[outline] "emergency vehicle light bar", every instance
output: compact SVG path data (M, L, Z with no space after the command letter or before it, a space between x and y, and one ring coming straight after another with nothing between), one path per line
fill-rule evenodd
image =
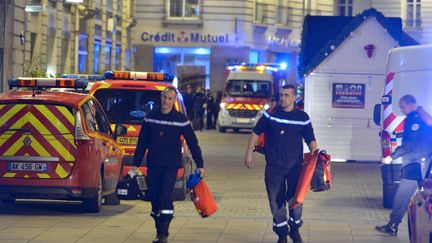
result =
M172 82L174 78L173 76L168 74L155 72L141 72L121 71L109 71L105 72L105 79L120 79L124 80L125 79L133 80L154 81L168 82Z
M88 80L84 79L62 78L20 78L16 79L12 79L8 80L9 87L10 89L15 88L27 87L32 88L30 87L37 88L66 88L85 89L88 84Z
M90 81L97 81L104 80L104 75L88 74L63 74L62 73L61 78L67 78L82 79L86 79Z
M276 72L280 70L284 70L286 68L285 63L278 65L280 64L251 64L241 63L243 64L235 65L231 65L227 66L227 69L230 71L274 71Z

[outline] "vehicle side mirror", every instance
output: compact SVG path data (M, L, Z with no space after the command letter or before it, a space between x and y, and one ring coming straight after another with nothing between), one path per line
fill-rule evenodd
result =
M419 163L410 163L401 168L401 177L404 179L413 180L417 181L419 185L423 179L422 176L420 165Z
M127 129L126 127L122 125L116 124L115 126L114 133L114 137L115 139L119 136L128 134L127 133Z
M381 118L381 104L376 104L374 107L374 112L373 117L374 123L378 126L380 126Z

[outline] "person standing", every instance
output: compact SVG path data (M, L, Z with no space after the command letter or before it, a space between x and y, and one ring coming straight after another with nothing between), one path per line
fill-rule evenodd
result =
M195 124L199 124L198 125L197 129L201 131L202 131L204 126L203 121L204 114L206 101L206 97L204 93L203 92L201 87L198 87L195 95L193 101L194 121Z
M194 120L193 119L193 108L192 110L193 104L193 96L192 89L191 85L187 84L185 90L186 91L182 94L185 107L186 107L186 112L190 121Z
M206 117L207 129L215 129L215 127L213 125L213 118L215 102L210 90L208 90L206 94L206 109L207 113Z
M264 152L266 161L265 174L265 183L269 201L270 208L273 216L273 231L279 236L278 243L286 243L288 234L294 243L299 243L303 242L299 230L302 224L302 205L292 208L293 199L301 171L303 160L303 138L312 152L317 149L317 145L309 116L305 112L295 109L296 89L293 85L285 85L281 87L279 94L279 104L270 112L264 111L264 113L253 130L249 140L244 162L248 169L254 165L253 158L253 154L254 148L260 134L265 133L266 137ZM287 201L289 205L289 219L288 221L286 205Z
M423 177L432 159L432 126L429 124L432 124L431 117L422 107L417 105L415 98L411 95L405 95L399 99L399 106L401 110L406 116L404 124L404 128L402 141L402 145L396 149L394 153L390 156L385 158L386 162L389 163L393 160L398 158L402 158L402 166L406 165L409 163L421 163ZM394 236L396 236L398 232L398 225L401 223L402 219L408 208L409 201L418 186L416 181L402 178L400 183L396 191L389 222L385 225L375 227L376 230L382 233Z
M204 170L202 154L196 137L189 121L187 117L173 108L176 101L177 91L174 87L168 87L162 92L160 109L150 112L143 120L136 149L133 160L135 166L140 166L147 149L147 161L148 173L147 177L148 185L148 192L152 208L151 215L155 222L157 235L153 243L166 243L169 233L169 226L173 216L174 210L172 197L178 169L183 167L182 158L182 151L181 136L183 135L192 154L192 156L201 175L204 175Z
M222 99L222 91L218 91L217 94L215 103L214 108L214 112L213 127L216 128L217 126L217 121L220 108L220 106Z

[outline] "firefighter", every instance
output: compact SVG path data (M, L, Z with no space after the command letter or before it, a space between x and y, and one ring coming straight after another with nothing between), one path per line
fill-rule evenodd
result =
M285 85L280 89L279 98L279 104L270 113L265 112L256 125L250 137L245 158L245 164L249 169L254 165L253 158L253 150L260 134L265 132L266 138L264 152L266 161L265 176L265 183L271 211L273 216L273 231L279 236L278 243L286 243L288 234L294 243L298 243L303 242L300 234L299 229L302 224L302 205L292 208L292 201L299 178L303 160L303 138L312 153L317 147L313 130L309 117L305 112L295 109L296 89L293 85ZM288 221L286 205L287 201L289 205L289 219Z
M415 98L411 95L404 95L399 101L399 106L401 110L406 116L402 141L402 145L395 150L391 157L384 158L388 164L393 160L401 157L403 165L410 163L420 163L422 169L423 177L427 169L432 158L432 126L429 126L430 118L429 114L424 111L422 107L417 105ZM407 210L410 199L417 187L417 182L413 180L402 179L396 191L389 222L385 225L375 227L376 230L385 234L396 236L398 231L398 226Z
M147 156L147 161L148 173L147 177L148 185L148 192L152 207L151 215L154 219L157 233L154 243L162 243L167 242L169 225L173 217L173 202L172 197L178 169L183 167L182 158L182 146L180 138L183 135L191 151L192 156L201 175L204 175L203 160L201 150L189 120L185 115L174 109L177 95L177 90L172 87L168 87L162 92L161 101L161 108L150 113L144 118L140 132L138 142L133 161L135 166L139 166L143 159L146 150L148 149Z

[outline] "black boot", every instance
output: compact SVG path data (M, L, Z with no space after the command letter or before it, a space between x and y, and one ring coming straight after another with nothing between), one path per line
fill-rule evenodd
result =
M164 238L162 234L162 227L161 222L159 218L160 217L154 216L156 231L157 235L155 239L154 238L153 243L163 243L167 242L167 237Z
M159 220L159 229L156 237L153 241L153 243L167 243L168 241L169 231L170 219L169 221L165 221Z
M296 243L303 243L303 241L299 231L299 228L302 226L303 222L301 219L297 224L294 220L290 219L289 222L290 227L290 231L289 235L293 242Z
M387 234L393 236L397 236L398 228L398 224L391 221L389 221L386 225L380 226L376 226L375 229L376 230L382 233Z
M286 235L285 237L279 236L277 243L287 243L288 241Z

